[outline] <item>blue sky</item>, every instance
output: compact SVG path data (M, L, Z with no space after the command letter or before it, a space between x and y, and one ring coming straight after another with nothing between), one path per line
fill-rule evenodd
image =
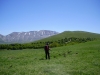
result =
M100 0L0 0L0 34L6 35L11 33L12 32L22 32L42 30L51 30L59 32L68 31L73 31L78 30L92 32L96 33L100 33Z

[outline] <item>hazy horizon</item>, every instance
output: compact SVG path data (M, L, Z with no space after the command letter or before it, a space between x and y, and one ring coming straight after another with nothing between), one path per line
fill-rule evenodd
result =
M1 34L1 35L5 36L10 34L13 33L12 31L11 33L9 33L5 35ZM31 32L29 31L22 31L20 32L17 33L27 32ZM57 33L62 33L66 31L61 31L63 32L59 32ZM75 31L65 30L68 31L73 32ZM76 31L80 31L82 30L74 30ZM90 31L82 31L84 32L88 32ZM94 31L89 33L95 33ZM40 31L42 30L38 30L36 31ZM100 33L96 33L97 34L100 34ZM53 30L48 30L51 31ZM16 32L18 31L13 31ZM57 32L57 31L56 30L56 32Z

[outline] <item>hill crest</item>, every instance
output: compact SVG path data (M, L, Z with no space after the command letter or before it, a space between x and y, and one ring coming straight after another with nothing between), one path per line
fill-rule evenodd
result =
M100 39L100 34L96 33L89 32L85 31L65 31L63 32L58 34L44 39L38 40L39 41L53 41L60 40L60 39L73 37L80 38L89 38L87 37L93 38Z

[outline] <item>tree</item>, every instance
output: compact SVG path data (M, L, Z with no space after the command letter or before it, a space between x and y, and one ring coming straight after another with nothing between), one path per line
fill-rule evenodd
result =
M61 46L56 42L52 42L54 43L50 44L50 47L56 47Z

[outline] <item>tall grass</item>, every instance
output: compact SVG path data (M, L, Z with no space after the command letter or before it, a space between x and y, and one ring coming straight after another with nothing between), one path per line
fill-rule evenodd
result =
M33 49L27 50L29 49L23 50L1 50L0 53L0 75L99 75L100 73L100 41L93 41L91 42L84 43L73 45L60 47L54 48L53 47L50 51L51 59L49 60L45 60L45 56L44 51L43 49Z

